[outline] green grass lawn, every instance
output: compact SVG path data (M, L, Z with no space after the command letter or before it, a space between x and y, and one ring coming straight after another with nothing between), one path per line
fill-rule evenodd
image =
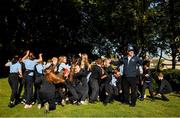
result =
M180 117L180 96L174 93L167 95L170 100L169 102L162 101L160 100L156 100L155 102L151 102L148 98L144 101L137 101L137 106L132 108L127 105L122 104L118 102L114 102L113 104L109 104L105 106L101 103L100 102L95 104L81 105L80 106L67 104L63 107L61 106L57 106L57 109L47 114L44 113L44 109L37 109L37 105L35 105L30 109L23 109L24 105L20 104L14 107L15 108L10 108L8 107L10 92L10 88L7 79L0 79L0 117L31 117L29 116L36 117L86 117L170 117L168 116Z

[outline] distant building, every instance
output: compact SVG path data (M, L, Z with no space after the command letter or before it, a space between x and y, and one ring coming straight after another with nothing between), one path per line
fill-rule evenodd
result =
M164 67L161 69L171 69L172 67L172 61L166 60L165 59L162 63L162 67ZM180 69L180 63L179 60L176 64L176 69Z

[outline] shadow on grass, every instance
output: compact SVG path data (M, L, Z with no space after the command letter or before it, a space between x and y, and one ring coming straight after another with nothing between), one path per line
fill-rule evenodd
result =
M180 97L180 93L175 93L177 94L171 94L170 96Z
M154 96L155 100L162 100L162 98L160 97L155 96L155 98ZM147 99L150 100L152 99L151 96L147 96Z

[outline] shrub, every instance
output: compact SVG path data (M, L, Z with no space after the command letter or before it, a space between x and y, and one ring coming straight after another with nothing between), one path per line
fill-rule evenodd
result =
M164 78L168 80L172 86L173 90L175 91L179 91L180 89L180 70L174 69L165 69L164 71L163 69Z

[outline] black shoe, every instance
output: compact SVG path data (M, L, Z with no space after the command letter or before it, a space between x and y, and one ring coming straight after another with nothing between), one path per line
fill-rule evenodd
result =
M95 101L93 100L89 100L89 103L95 104Z
M151 101L154 102L155 100L155 98L152 98Z
M60 105L63 107L66 106L64 104L60 103L57 104Z
M8 107L13 108L15 105L11 103L9 103Z
M162 95L162 100L165 101L169 101L169 100L166 96Z
M169 99L167 98L162 98L163 101L169 101Z
M19 104L20 102L21 104L21 100L19 99L18 99L15 101L15 105Z
M132 103L128 106L133 107L135 107L137 105Z
M103 102L103 105L106 106L107 106L108 102Z
M129 105L129 102L122 102L122 104L127 105Z
M139 98L140 101L144 101L144 98Z

